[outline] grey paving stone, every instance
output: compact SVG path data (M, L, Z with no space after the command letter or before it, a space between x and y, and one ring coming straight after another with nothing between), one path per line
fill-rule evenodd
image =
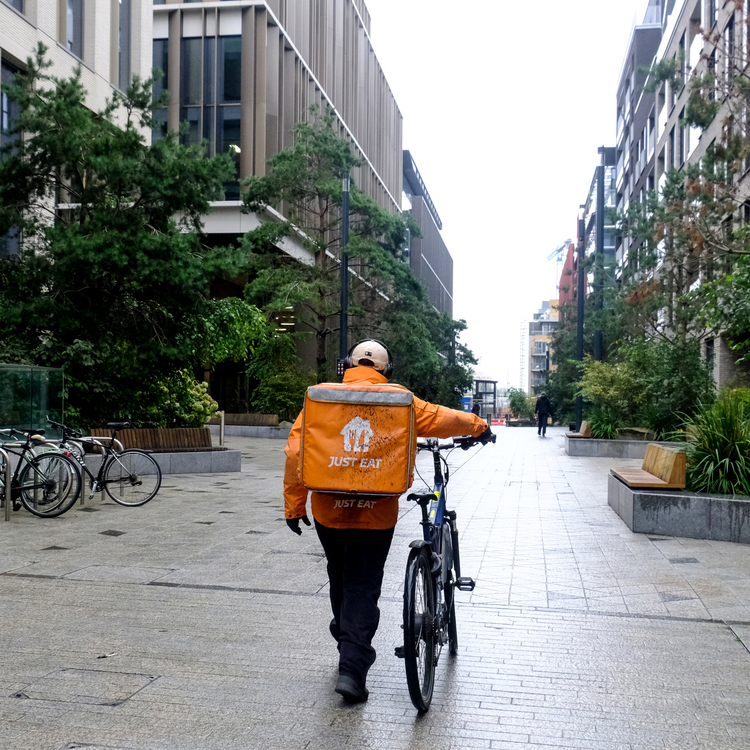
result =
M425 749L470 748L698 748L745 749L750 743L750 720L746 715L750 668L750 549L727 543L632 534L606 503L608 460L565 457L561 431L552 429L546 443L522 429L498 430L499 443L474 455L454 454L450 498L459 515L463 571L479 580L477 590L458 595L459 657L441 657L431 712L418 719L407 695L403 665L392 653L399 640L403 573L409 540L421 536L417 515L404 502L383 584L380 628L374 643L379 655L368 680L372 699L362 706L346 707L334 693L337 651L327 632L329 613L324 561L316 535L308 530L298 539L280 521L284 441L228 438L228 443L246 456L240 474L168 475L157 498L142 508L124 509L98 496L86 505L101 512L70 512L52 522L16 512L9 524L0 523L0 572L50 577L0 576L0 631L3 635L0 665L0 733L3 750L59 749L72 742L129 750L343 748ZM96 691L52 681L44 698L16 699L10 695L52 679L51 674L81 674L98 671L117 681L128 675L160 676L116 706L98 705ZM126 532L117 538L101 535L107 529Z

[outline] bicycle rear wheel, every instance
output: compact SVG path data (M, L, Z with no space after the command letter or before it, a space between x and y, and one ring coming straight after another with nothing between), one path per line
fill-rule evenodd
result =
M404 654L407 682L411 699L414 705L421 714L429 709L433 693L437 644L435 625L436 604L434 579L431 574L431 556L428 548L412 548L407 562L404 597Z
M105 469L103 481L104 488L111 499L117 503L126 506L140 506L151 500L159 490L162 476L161 471L156 461L149 453L135 449L129 449L119 453L113 453L110 458Z
M52 517L59 516L73 506L81 491L81 478L77 466L73 460L61 453L47 452L30 460L22 470L19 479L19 496L24 507L33 514L42 517Z

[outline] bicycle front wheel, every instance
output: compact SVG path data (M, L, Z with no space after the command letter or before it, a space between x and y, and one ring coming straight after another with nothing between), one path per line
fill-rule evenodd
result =
M161 471L156 461L149 453L135 449L129 449L119 453L112 454L105 469L103 481L104 488L111 499L117 503L126 506L140 506L151 500L159 490L162 476Z
M407 562L404 597L404 654L407 682L411 699L414 705L421 714L429 709L433 693L437 644L435 625L436 601L434 580L431 574L431 556L428 548L412 548Z
M61 515L73 506L81 491L81 478L77 466L73 460L61 453L48 452L34 458L27 463L19 477L19 496L24 507L33 514L42 517L53 517Z

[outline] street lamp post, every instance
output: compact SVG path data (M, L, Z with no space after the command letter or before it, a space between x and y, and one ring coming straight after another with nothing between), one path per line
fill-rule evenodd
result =
M347 356L348 350L348 256L346 249L348 244L349 226L349 200L350 180L348 171L342 178L342 224L341 247L341 301L340 324L340 359L342 360Z
M579 363L578 370L578 379L582 374L582 370L584 343L584 328L585 292L586 288L585 277L585 219L579 219L578 226L578 280L577 297L577 333L576 358ZM583 410L581 393L576 396L576 430L580 429Z

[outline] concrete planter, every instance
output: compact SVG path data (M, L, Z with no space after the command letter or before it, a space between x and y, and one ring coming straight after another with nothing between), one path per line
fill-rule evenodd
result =
M570 438L566 436L565 441L565 453L570 456L630 459L644 459L648 442L644 440L613 440L589 438ZM652 441L656 444L671 447L679 447L685 444L670 442L662 442Z
M750 544L750 497L723 495L693 494L683 490L658 490L639 488L631 488L612 475L608 476L608 503L632 531L637 533L672 536Z
M241 450L233 450L215 449L196 452L184 451L171 453L165 452L151 454L159 466L163 475L172 474L200 474L237 472L241 471ZM87 455L84 460L94 473L98 470L102 457L97 455Z

